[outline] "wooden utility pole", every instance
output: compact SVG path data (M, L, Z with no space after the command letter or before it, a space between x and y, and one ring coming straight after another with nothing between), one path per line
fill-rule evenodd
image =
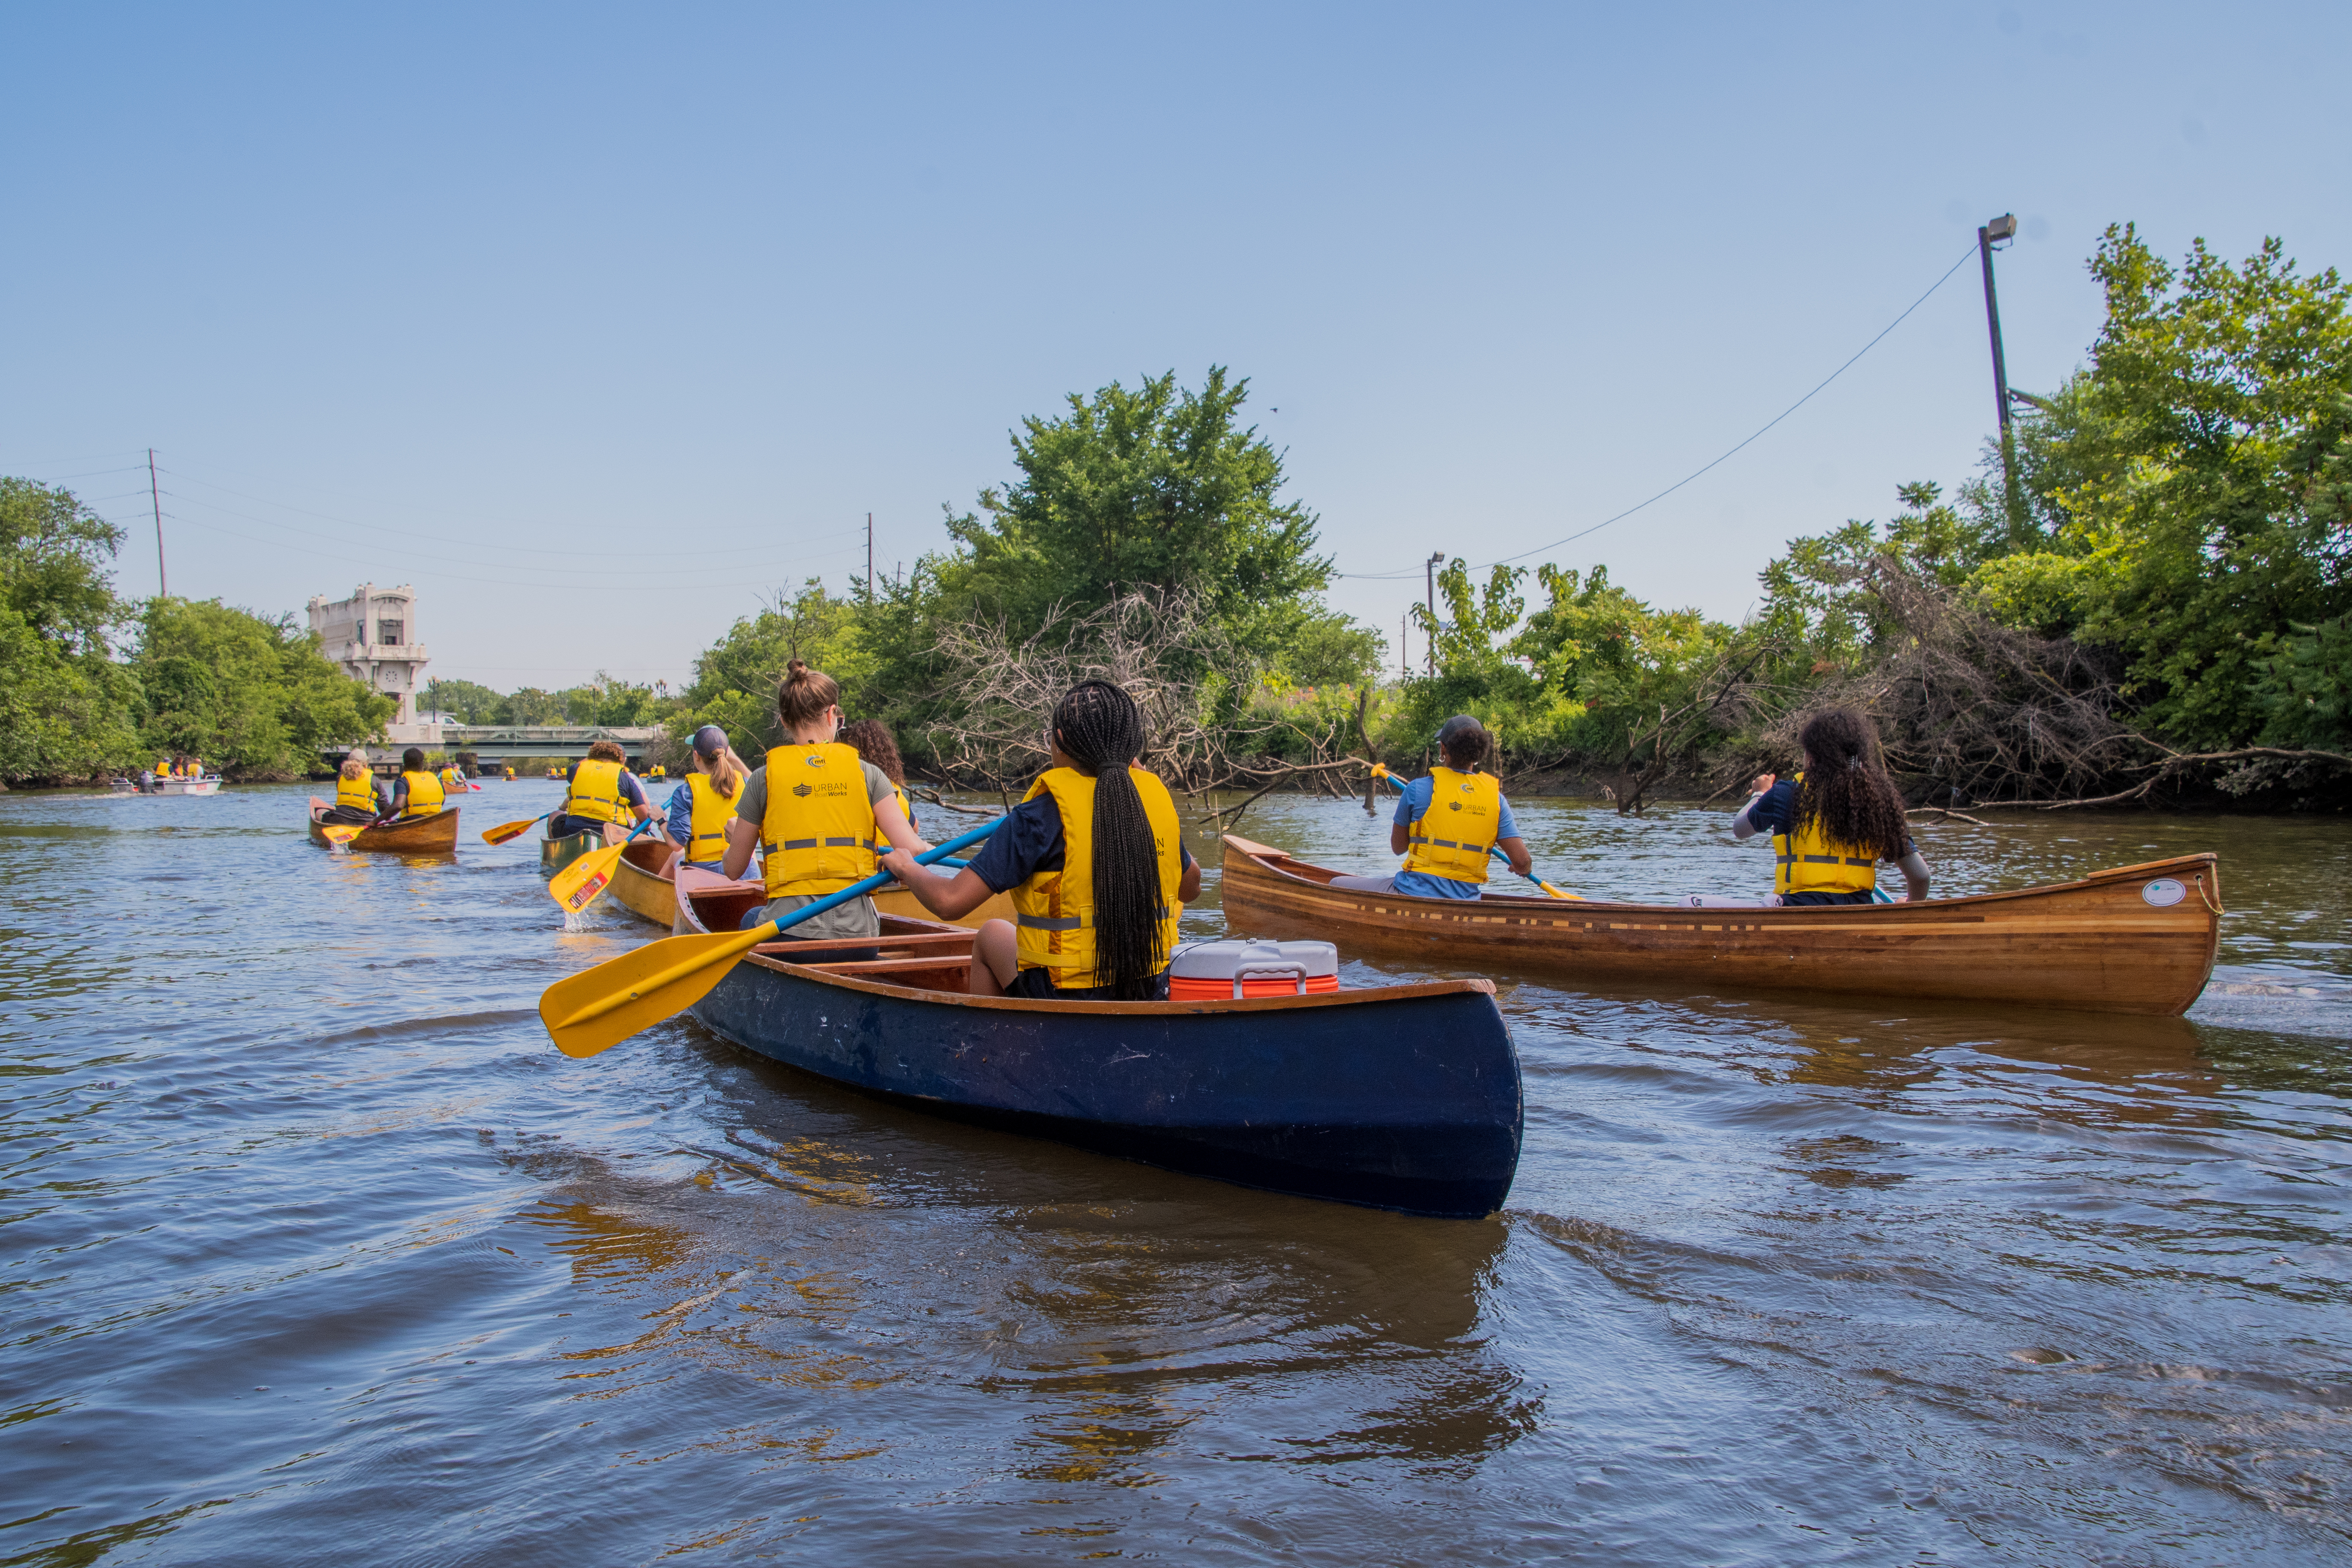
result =
M866 521L867 572L866 589L868 601L873 597L875 582L873 515L869 510Z
M159 597L168 597L168 580L165 567L164 550L160 510L160 491L157 479L153 448L148 448L148 455L151 476L151 500L152 503L158 547L159 576Z

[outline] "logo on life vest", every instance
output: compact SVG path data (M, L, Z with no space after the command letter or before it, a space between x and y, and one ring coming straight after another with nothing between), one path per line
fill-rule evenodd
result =
M1457 802L1448 803L1450 810L1460 812L1463 808L1461 803Z
M813 753L804 759L806 765L813 767L823 767L826 765L826 760L822 754Z
M793 786L792 792L795 796L804 797L808 796L814 793L813 785L803 782Z

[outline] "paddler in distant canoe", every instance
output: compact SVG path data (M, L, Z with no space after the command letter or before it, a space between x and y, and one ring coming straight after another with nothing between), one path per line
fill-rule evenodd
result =
M1800 734L1801 771L1787 781L1767 772L1753 781L1753 795L1732 820L1733 836L1741 841L1761 833L1771 834L1775 855L1774 891L1783 906L1867 904L1874 901L1878 862L1895 861L1905 875L1910 900L1927 899L1930 874L1908 831L1905 803L1882 762L1874 729L1853 710L1841 708L1821 711L1804 725Z
M739 795L751 771L732 749L724 730L708 723L694 732L687 775L668 797L666 806L666 826L669 837L683 847L682 866L718 874L721 869L729 845L728 824L735 818Z
M1391 851L1406 857L1402 868L1391 878L1335 878L1332 886L1427 898L1474 900L1482 899L1493 850L1499 847L1512 869L1522 877L1531 877L1532 860L1496 776L1480 770L1493 750L1493 737L1473 715L1457 714L1442 724L1434 742L1444 762L1428 775L1402 785L1391 829Z
M403 821L430 816L445 809L446 795L437 774L426 769L423 749L410 746L403 753L403 771L393 785L390 804L380 821Z
M756 848L761 851L768 902L743 916L742 929L751 929L874 875L880 838L911 855L929 849L900 809L890 779L838 738L842 723L837 682L793 658L778 691L777 710L787 743L772 749L741 789L721 869L730 879L744 877ZM862 896L795 924L782 940L879 937L879 916L870 897ZM831 954L845 962L877 951L854 949Z
M390 809L390 799L374 778L364 749L354 748L343 760L339 768L335 802L320 819L328 825L368 826L379 820Z
M615 742L601 740L591 746L585 758L573 764L567 775L567 795L562 809L551 818L546 836L552 839L586 832L602 832L608 843L618 843L627 835L624 824L656 817L642 782L627 770L625 752Z
M974 995L1007 994L1044 1000L1166 1000L1180 908L1198 895L1202 871L1181 842L1181 823L1169 791L1159 776L1136 765L1146 739L1141 713L1128 693L1108 682L1091 679L1076 686L1056 704L1047 732L1052 766L966 866L950 880L916 865L912 856L895 852L882 861L933 913L950 921L977 908L996 892L1010 890L1018 923L989 920L976 931L969 986Z

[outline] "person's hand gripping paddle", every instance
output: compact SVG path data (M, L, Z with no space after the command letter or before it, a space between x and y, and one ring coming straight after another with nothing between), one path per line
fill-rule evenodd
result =
M551 985L541 996L541 1016L553 1042L569 1057L586 1058L687 1009L713 989L742 957L791 925L888 886L895 879L885 871L750 931L678 935L651 942ZM917 857L919 864L936 864L987 837L1003 823L1001 817Z
M1531 867L1526 877L1549 896L1557 899L1580 901L1582 896L1568 892L1538 876ZM1370 768L1374 776L1388 783L1402 795L1403 787L1383 764L1373 763ZM1499 846L1492 846L1489 849L1489 855L1509 866L1508 857Z
M641 821L622 842L586 853L557 873L548 883L551 897L570 914L577 914L591 904L609 882L614 870L628 843L649 827L656 826L659 818L647 818Z

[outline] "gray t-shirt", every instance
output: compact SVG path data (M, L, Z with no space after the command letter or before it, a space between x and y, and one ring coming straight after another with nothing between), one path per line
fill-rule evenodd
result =
M798 923L782 933L787 938L842 938L879 936L879 917L870 897L861 897ZM767 783L764 764L753 769L740 793L736 816L758 826L763 826L767 804ZM890 798L895 788L886 774L872 763L860 761L871 802ZM774 919L815 901L819 895L788 895L770 901L764 908L764 918ZM756 861L749 874L758 875Z

